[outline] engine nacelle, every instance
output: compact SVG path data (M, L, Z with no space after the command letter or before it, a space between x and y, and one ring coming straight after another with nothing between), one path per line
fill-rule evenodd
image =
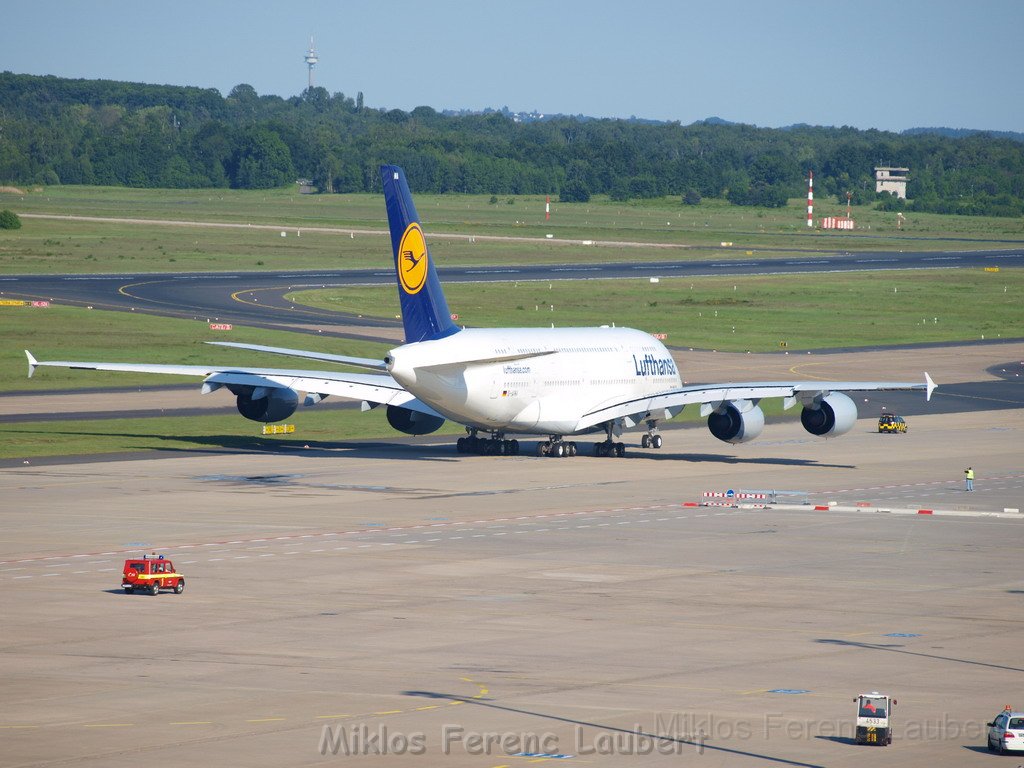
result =
M755 405L743 412L733 403L728 403L709 415L707 424L712 435L720 440L734 444L744 443L754 439L761 434L764 426L764 415L760 407Z
M823 398L818 403L803 407L801 414L801 423L806 431L816 436L831 437L843 435L852 429L857 418L857 409L853 400L848 396L842 393L834 392Z
M388 405L386 413L389 424L398 431L412 435L422 435L434 432L444 424L445 418L422 413L398 406Z
M236 403L239 413L247 419L259 422L268 423L284 420L290 416L296 411L298 404L298 394L293 390L286 388L245 387L235 393L237 397Z

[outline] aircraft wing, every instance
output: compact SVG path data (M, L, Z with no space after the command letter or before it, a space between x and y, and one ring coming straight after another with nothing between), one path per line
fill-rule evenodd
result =
M234 342L208 341L207 344L233 348L257 351L286 356L330 362L382 371L386 370L386 364L381 360L346 356L302 350Z
M656 418L669 418L677 414L685 405L698 403L702 405L702 415L706 415L723 402L743 400L756 401L767 398L784 398L784 408L788 409L800 401L809 401L837 392L898 391L923 390L929 401L936 385L926 372L924 383L896 382L837 382L815 381L775 382L749 382L689 385L653 395L606 404L584 415L577 425L577 432L617 418L631 419L637 424L651 413Z
M374 374L247 367L120 363L73 361L38 361L27 351L30 378L38 367L58 367L75 369L163 374L203 377L203 394L225 386L235 385L269 388L287 388L295 391L308 393L307 405L317 402L327 395L377 404L400 405L411 410L435 416L440 415L408 392L387 373Z

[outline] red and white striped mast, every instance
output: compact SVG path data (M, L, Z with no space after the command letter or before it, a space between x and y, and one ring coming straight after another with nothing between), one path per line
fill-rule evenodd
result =
M809 171L809 179L807 205L807 225L809 228L813 228L813 171Z
M545 221L550 220L550 195L546 196L545 213Z

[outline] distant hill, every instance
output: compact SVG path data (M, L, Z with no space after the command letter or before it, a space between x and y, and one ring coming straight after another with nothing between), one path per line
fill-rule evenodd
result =
M580 114L550 113L513 111L506 106L499 109L487 108L481 110L459 109L446 109L442 111L443 116L460 117L478 115L501 114L518 123L545 122L568 119L584 122L610 118L601 118ZM1024 143L1024 133L1009 131L996 131L981 129L924 128L919 127L904 130L898 133L903 136L934 135L958 139L980 134L984 134L997 138L1003 138ZM715 116L711 116L701 120L695 121L692 125L723 126L735 126L744 124ZM632 116L628 118L613 118L624 122L651 125L663 125L676 124L680 121L659 120ZM835 128L835 126L818 126L806 123L797 123L777 128L784 131L805 130L819 128Z
M574 120L578 122L587 122L610 118L599 118L582 114L544 113L536 111L512 111L506 106L499 109L491 108L486 108L482 110L460 109L444 109L440 113L447 117L464 117L497 114L507 117L517 123L549 122L560 120ZM673 121L667 121L643 118L632 116L628 118L616 118L624 122L651 125L658 125L669 124Z
M1024 142L1024 133L1011 131L994 131L975 129L929 128L913 128L902 131L902 135L910 136L921 135L935 135L957 139L982 134L998 138L1008 139L1019 142Z

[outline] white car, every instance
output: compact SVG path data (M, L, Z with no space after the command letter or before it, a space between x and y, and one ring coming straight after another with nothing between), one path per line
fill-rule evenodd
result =
M1009 707L998 714L993 721L988 723L989 728L988 735L988 747L989 751L1004 753L1011 752L1024 752L1024 713L1011 711Z

